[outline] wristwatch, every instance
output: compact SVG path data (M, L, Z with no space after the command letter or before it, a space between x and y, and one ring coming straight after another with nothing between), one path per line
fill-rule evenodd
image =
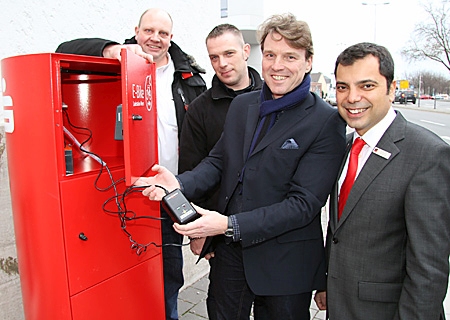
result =
M228 225L226 230L224 234L227 237L233 237L234 235L234 231L231 217L229 215L228 220Z

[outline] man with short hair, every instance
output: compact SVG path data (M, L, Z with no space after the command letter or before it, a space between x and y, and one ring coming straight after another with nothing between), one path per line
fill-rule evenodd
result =
M179 139L187 105L199 95L206 90L205 83L200 74L205 72L196 63L193 58L185 53L171 40L173 36L172 32L173 22L171 17L166 11L156 8L150 8L143 13L135 30L135 36L125 41L126 47L136 53L156 63L156 86L159 163L164 164L172 173L177 174L179 167L183 167L183 159L178 157ZM182 262L182 253L181 248L182 236L175 232L172 227L173 223L165 211L161 209L161 217L165 218L161 224L163 248L162 246L164 282L164 290L167 319L178 319L177 303L178 293L183 284ZM63 43L58 47L57 52L101 56L120 59L120 51L123 46L116 42L97 38L90 39L78 39Z
M222 24L213 28L206 38L206 45L212 66L215 72L211 87L190 103L184 120L180 143L180 158L184 159L180 167L180 172L191 170L207 156L221 136L226 117L230 104L235 97L241 94L262 89L262 81L258 72L246 64L251 51L249 43L245 43L241 31L232 24ZM218 189L203 196L204 200L196 202L202 207L213 210L217 208Z
M371 43L359 43L344 50L337 59L335 66L337 104L339 113L354 131L347 136L347 152L349 156L342 165L342 172L331 194L329 224L327 236L328 269L327 292L317 292L315 299L320 309L326 309L331 320L351 319L358 320L398 319L435 320L443 319L443 301L446 295L449 272L450 234L450 146L432 132L408 121L392 107L396 85L394 79L394 62L387 48ZM347 184L351 175L351 184Z
M246 43L240 30L232 24L222 24L213 28L206 38L206 45L212 66L215 72L211 88L206 91L189 104L183 125L180 142L180 165L180 172L191 170L206 157L219 139L222 133L225 120L230 104L235 97L241 94L262 89L262 81L258 72L246 64L251 50L250 45ZM207 209L217 210L218 192L218 187L203 196L202 200L198 200L197 204ZM207 299L207 311L210 319L215 319L215 300L211 288L209 288ZM190 246L191 250L194 254L199 255L206 238L191 239Z

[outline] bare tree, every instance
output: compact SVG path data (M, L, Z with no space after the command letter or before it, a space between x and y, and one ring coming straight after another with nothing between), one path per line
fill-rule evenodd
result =
M423 94L433 95L433 93L443 93L450 94L450 80L449 78L437 73L424 70L420 71L417 71L407 75L406 79L409 79L410 83L414 85L414 88L419 89L419 81L421 81L421 86L420 84L421 91L419 94L425 93Z
M416 25L410 40L404 49L402 49L402 55L411 61L429 59L441 63L450 72L450 1L442 1L438 7L430 3L423 5L424 10L428 18Z

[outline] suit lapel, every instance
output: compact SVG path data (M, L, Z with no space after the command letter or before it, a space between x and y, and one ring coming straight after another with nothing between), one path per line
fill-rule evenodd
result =
M353 137L353 132L346 135L346 146L345 155L339 169L336 182L333 187L332 191L330 195L330 203L329 207L330 213L330 226L334 231L337 224L338 210L339 178L341 175L345 165L349 153L351 149Z
M259 115L259 111L260 99L258 99L258 101L252 104L250 104L247 110L247 118L245 130L245 133L243 149L243 161L245 164L245 162L247 158L250 147L256 127L258 123Z
M403 139L406 125L406 121L400 113L398 113L394 121L384 134L378 143L377 147L390 153L389 159L386 159L376 154L372 153L363 167L354 184L349 195L340 220L337 225L337 228L344 223L368 187L376 178L380 173L396 156L400 151L396 145L396 142Z
M298 125L301 120L308 115L307 111L308 107L312 106L314 101L314 97L312 95L308 95L306 99L298 106L288 110L283 111L280 115L278 120L270 130L270 134L266 134L255 148L252 155L260 151L265 148L281 136L285 135L288 130L292 127Z

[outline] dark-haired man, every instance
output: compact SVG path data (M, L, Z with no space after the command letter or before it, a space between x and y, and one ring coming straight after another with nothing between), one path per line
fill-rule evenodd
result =
M215 72L211 88L206 91L189 104L183 125L180 142L180 172L191 170L207 156L221 136L227 113L232 100L237 96L241 94L262 89L262 81L258 72L246 64L251 50L249 44L245 43L242 33L238 28L230 24L222 24L213 28L206 38L206 45L211 64ZM218 192L218 187L204 195L197 203L204 208L212 210L217 210ZM210 286L208 291L207 304L209 319L215 319L215 300ZM190 246L191 250L194 254L199 255L206 238L191 239ZM205 258L209 259L212 254L208 254Z
M450 146L429 130L409 122L397 111L392 108L396 84L394 80L394 63L388 49L372 43L359 43L344 50L337 59L335 67L337 104L339 113L355 131L347 136L347 151L351 155L344 162L340 177L331 195L329 226L327 236L328 270L327 291L317 293L315 299L320 309L326 309L331 320L349 319L362 320L397 319L436 320L443 319L443 301L446 294L449 271L450 233ZM355 151L359 144L361 150Z

